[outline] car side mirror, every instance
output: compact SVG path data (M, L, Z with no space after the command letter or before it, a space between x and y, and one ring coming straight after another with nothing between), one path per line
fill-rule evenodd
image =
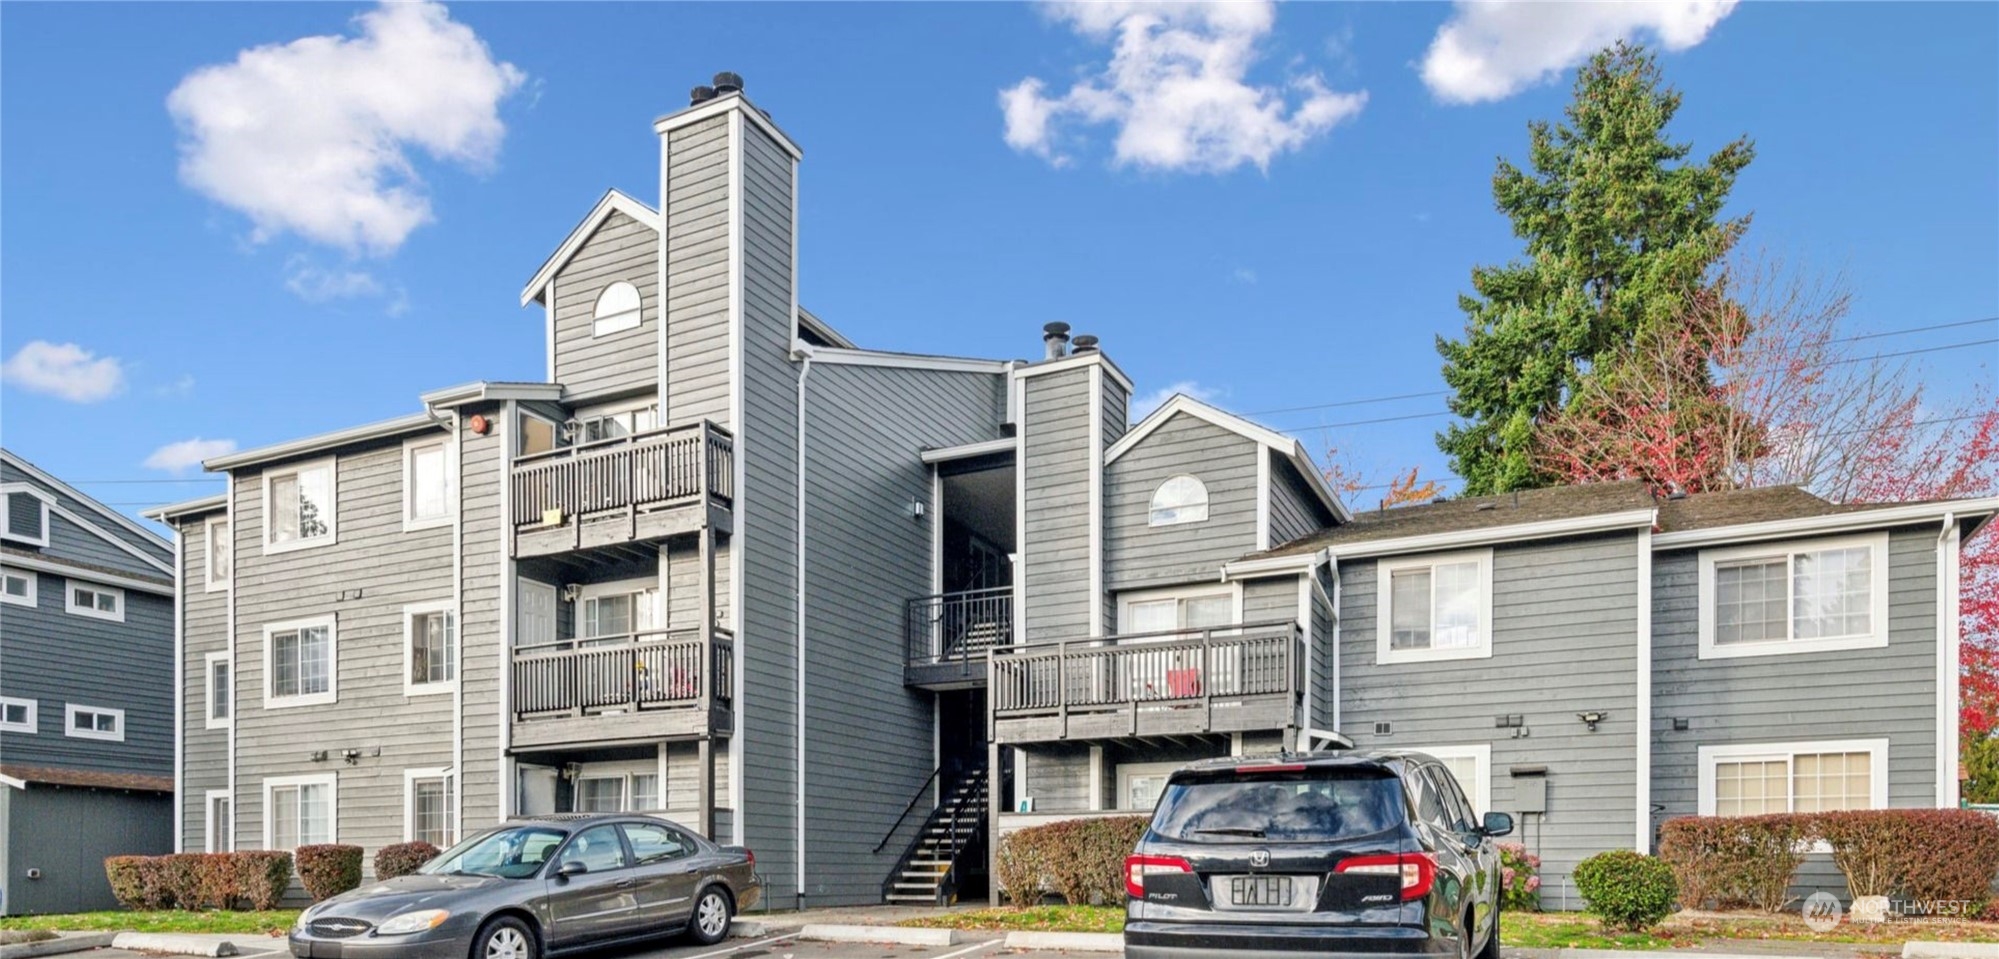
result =
M587 864L578 860L569 860L563 862L558 868L556 874L558 878L567 878L584 874L588 872Z
M1486 835L1492 837L1500 837L1510 834L1514 829L1514 820L1511 814L1500 812L1489 812L1484 814L1481 825L1481 831Z

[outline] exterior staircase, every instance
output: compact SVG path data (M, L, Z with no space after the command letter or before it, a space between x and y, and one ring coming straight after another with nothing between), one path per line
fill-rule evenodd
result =
M883 884L884 902L892 904L948 905L956 900L960 866L983 854L987 821L988 773L982 764L971 769L949 787L942 802L928 815L914 840Z

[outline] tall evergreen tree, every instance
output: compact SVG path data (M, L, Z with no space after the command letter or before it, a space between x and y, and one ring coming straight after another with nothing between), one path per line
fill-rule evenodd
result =
M1470 495L1544 486L1557 480L1537 465L1534 450L1538 425L1573 399L1585 378L1612 364L1642 336L1664 334L1702 296L1723 296L1713 269L1747 228L1748 216L1723 220L1720 215L1736 176L1755 156L1748 138L1735 140L1702 162L1686 162L1691 146L1667 140L1665 130L1682 103L1680 93L1665 84L1653 56L1640 47L1621 43L1594 56L1579 72L1564 124L1531 123L1528 171L1501 158L1493 182L1494 199L1526 246L1524 261L1473 268L1473 294L1459 297L1468 319L1464 340L1438 339L1452 412L1465 419L1437 437Z

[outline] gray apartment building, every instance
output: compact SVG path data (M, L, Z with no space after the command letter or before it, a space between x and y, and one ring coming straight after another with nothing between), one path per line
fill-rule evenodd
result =
M520 294L546 324L546 382L476 382L422 394L410 416L219 457L227 494L157 510L180 539L180 846L211 849L452 839L512 814L580 810L653 810L755 853L775 907L935 899L979 886L995 836L1036 821L1149 810L1167 770L1193 758L1310 747L1330 735L1427 748L1452 765L1482 808L1518 812L1557 889L1573 862L1605 847L1645 847L1663 815L1842 805L1954 805L1956 555L1999 500L1852 508L1786 489L1659 500L1635 483L1570 488L1358 514L1341 504L1297 441L1185 396L1131 422L1132 383L1092 337L1022 329L1033 360L962 358L865 349L798 305L795 219L801 150L727 77L654 125L661 152L659 205L610 191L557 246Z
M168 853L173 847L174 731L174 552L161 537L7 450L0 450L0 500L4 500L6 522L0 528L0 908L8 916L114 907L102 862L107 855Z

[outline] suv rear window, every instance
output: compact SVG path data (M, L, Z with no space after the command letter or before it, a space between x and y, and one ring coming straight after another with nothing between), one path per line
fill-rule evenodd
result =
M1221 770L1174 776L1162 796L1150 828L1164 839L1193 842L1228 842L1249 839L1282 842L1328 842L1369 835L1402 825L1406 818L1402 786L1389 770L1364 768L1319 768L1302 770L1243 773Z

